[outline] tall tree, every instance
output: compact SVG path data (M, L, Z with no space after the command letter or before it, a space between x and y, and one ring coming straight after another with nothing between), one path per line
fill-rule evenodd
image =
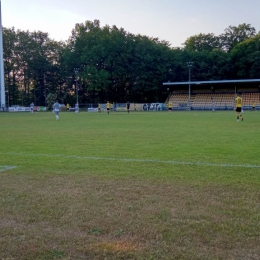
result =
M57 42L49 38L48 33L24 31L4 28L4 53L5 77L8 93L9 104L29 104L32 100L38 105L45 105L47 95L56 96L63 102L72 104L76 102L76 83L78 84L79 103L94 102L103 102L108 100L112 102L124 102L128 100L134 102L151 102L164 100L166 93L161 84L166 81L187 81L188 77L187 61L193 61L192 80L209 80L248 77L259 77L260 60L259 49L259 34L255 36L255 29L249 24L242 24L237 27L233 26L228 27L222 35L216 37L213 33L191 36L186 40L184 48L171 48L168 42L142 35L135 35L115 26L107 26L101 27L98 19L76 25L72 32L71 36L67 42ZM74 68L79 69L79 74L75 74Z
M214 35L213 33L208 33L210 34L200 34L193 36L189 37L185 42L184 45L186 50L193 51L206 51L210 52L219 47L220 46L219 37Z
M246 40L237 45L232 49L231 53L232 61L235 67L234 73L235 75L234 76L238 78L259 78L260 76L260 33L254 37Z
M229 27L225 29L224 33L220 35L220 40L222 49L228 52L230 52L237 44L246 40L256 35L256 31L254 27L253 27L249 24L244 23L237 26L229 26Z
M5 82L7 94L7 104L8 106L13 105L19 103L19 86L17 80L17 76L19 72L19 67L20 67L17 50L17 45L18 41L15 29L13 28L7 29L9 28L3 28L3 41L4 55L3 60L4 58L5 76Z
M33 101L38 105L46 105L46 98L47 90L51 91L55 91L61 83L58 81L62 78L58 75L60 72L60 61L64 44L49 39L48 34L41 32L33 32L17 30L17 31L13 28L10 29L4 28L3 32L4 54L4 60L8 93L8 98L10 105L15 103L25 105ZM17 94L16 98L12 97Z

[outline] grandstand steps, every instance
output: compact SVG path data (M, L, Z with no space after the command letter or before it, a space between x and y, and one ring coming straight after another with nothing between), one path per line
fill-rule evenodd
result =
M168 104L172 95L172 93L170 93L167 98L164 104L164 107L168 108Z
M229 93L199 93L191 95L190 105L193 110L211 110L214 106L216 110L233 110L234 106L235 97L235 93ZM168 107L168 103L170 100L173 104L173 110L189 110L188 93L171 93L167 99L165 103L165 107ZM260 92L253 92L251 93L242 93L243 104L243 108L247 110L252 108L253 103L258 111L260 108Z
M193 104L195 99L195 95L191 95L190 100L190 106L193 107ZM187 104L186 110L190 111L189 110L189 101Z

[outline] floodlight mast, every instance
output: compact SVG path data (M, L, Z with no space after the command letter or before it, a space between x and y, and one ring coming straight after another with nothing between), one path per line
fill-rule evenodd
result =
M2 21L1 4L1 0L0 3L0 90L1 88L0 97L1 95L0 103L1 101L0 106L3 110L4 109L6 105L5 102L5 93L4 76L4 70L3 53L3 43L2 26Z
M189 71L189 91L188 104L188 108L190 112L191 109L191 83L190 85L191 79L191 69L193 65L193 62L187 62L187 64Z

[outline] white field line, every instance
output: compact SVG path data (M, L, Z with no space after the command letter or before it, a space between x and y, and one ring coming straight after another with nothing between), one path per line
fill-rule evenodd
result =
M10 170L15 168L18 166L4 166L0 165L0 172L7 171L5 170Z
M123 158L100 157L90 156L79 156L73 155L51 154L34 154L18 152L0 152L0 154L5 155L13 155L29 157L55 157L72 159L76 159L97 160L117 161L126 162L131 162L152 163L160 163L164 164L181 165L201 166L222 167L228 167L255 168L260 168L260 165L246 164L222 164L206 162L195 162L179 161L165 160L145 159Z

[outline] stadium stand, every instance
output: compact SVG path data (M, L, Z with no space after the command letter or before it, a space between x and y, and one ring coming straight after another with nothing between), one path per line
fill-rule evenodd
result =
M234 108L235 93L199 93L197 94L191 94L191 108L194 110L211 110L214 103L214 108L217 110L230 110ZM171 93L165 103L165 107L168 108L168 103L170 100L173 104L173 110L183 110L187 109L188 103L188 94ZM260 107L260 93L242 93L243 104L243 108L246 110L251 109L253 103L255 103L258 108Z
M201 81L197 80L193 80L177 82L164 82L163 86L167 87L167 90L171 92L165 103L166 110L170 98L173 102L173 109L184 110L210 110L214 108L216 110L227 110L234 109L235 97L235 93L239 93L242 95L243 103L243 110L251 110L254 103L256 110L260 110L260 78L258 79L236 79L214 80L207 80ZM186 101L186 107L184 108L182 103L177 98L178 94L181 94L184 101ZM190 105L189 102L189 93L190 95Z
M260 93L243 93L242 95L243 103L243 107L246 109L251 109L253 103L255 103L256 107L259 107L260 105Z
M196 94L194 99L191 105L192 107L192 109L199 110L211 110L213 107L214 105L214 109L219 110L229 109L233 109L234 105L234 98L235 98L234 94L230 94L224 93L226 94L218 93L216 94Z
M179 94L171 94L169 98L168 98L166 103L165 105L168 109L168 103L170 100L173 104L173 109L177 110L181 110L186 109L188 102L188 95L186 94L181 94L177 93Z

